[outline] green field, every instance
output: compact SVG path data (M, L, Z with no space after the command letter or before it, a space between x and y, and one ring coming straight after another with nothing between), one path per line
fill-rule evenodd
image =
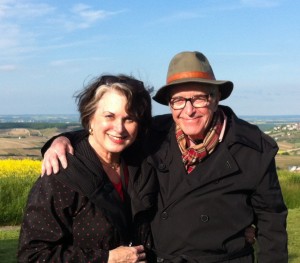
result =
M20 227L0 227L0 262L7 263L17 262L16 259L16 254L18 242L19 232Z
M298 209L291 209L289 210L288 221L288 227L287 225L288 231L288 237L289 261L291 263L299 263L300 261L300 212L300 208L296 208Z

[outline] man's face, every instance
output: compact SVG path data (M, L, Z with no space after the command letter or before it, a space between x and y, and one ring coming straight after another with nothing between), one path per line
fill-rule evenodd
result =
M170 107L173 118L176 124L180 126L184 133L194 140L204 138L209 127L214 113L217 109L218 104L220 96L219 92L217 90L216 95L207 97L209 98L205 106L200 108L196 108L192 105L191 101L186 101L185 107L182 109L174 109ZM187 83L183 84L180 84L172 88L172 91L170 95L171 100L180 97L188 99L196 96L207 95L211 94L214 88L210 86L197 83Z

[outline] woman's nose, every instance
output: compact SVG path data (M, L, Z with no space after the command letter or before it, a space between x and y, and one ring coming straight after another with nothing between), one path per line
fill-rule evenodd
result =
M124 129L124 124L123 120L117 120L115 123L114 127L117 132L121 133Z

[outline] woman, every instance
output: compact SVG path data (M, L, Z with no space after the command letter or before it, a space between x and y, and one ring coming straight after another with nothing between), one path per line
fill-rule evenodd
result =
M63 169L55 176L45 176L38 179L30 192L21 230L18 253L18 262L35 262L39 261L54 262L144 262L146 257L145 253L146 237L141 241L143 245L131 246L132 242L136 243L138 238L134 231L135 227L132 223L130 204L127 192L128 178L139 173L139 165L140 161L135 154L138 145L137 141L142 138L151 122L151 98L143 83L129 76L121 75L117 76L101 76L91 83L80 93L76 97L82 125L89 135L74 142L75 154L66 156L69 164L68 169ZM140 150L139 154L142 159Z

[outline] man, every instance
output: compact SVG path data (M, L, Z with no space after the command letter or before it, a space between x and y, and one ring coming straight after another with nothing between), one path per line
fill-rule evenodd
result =
M275 142L256 127L238 118L229 107L219 105L219 101L229 97L233 89L233 83L229 81L217 81L206 57L201 52L180 52L170 61L167 77L167 84L159 89L153 99L159 103L170 106L171 115L154 116L153 125L148 142L148 156L143 163L139 185L151 178L157 178L159 187L157 210L151 225L155 249L158 257L157 262L254 262L253 250L251 244L245 242L244 230L254 222L257 227L258 262L288 262L286 223L287 209L284 203L276 171L275 158L278 148ZM57 162L53 150L51 155L44 165L44 170L48 170L51 163ZM58 147L56 152L64 152Z

